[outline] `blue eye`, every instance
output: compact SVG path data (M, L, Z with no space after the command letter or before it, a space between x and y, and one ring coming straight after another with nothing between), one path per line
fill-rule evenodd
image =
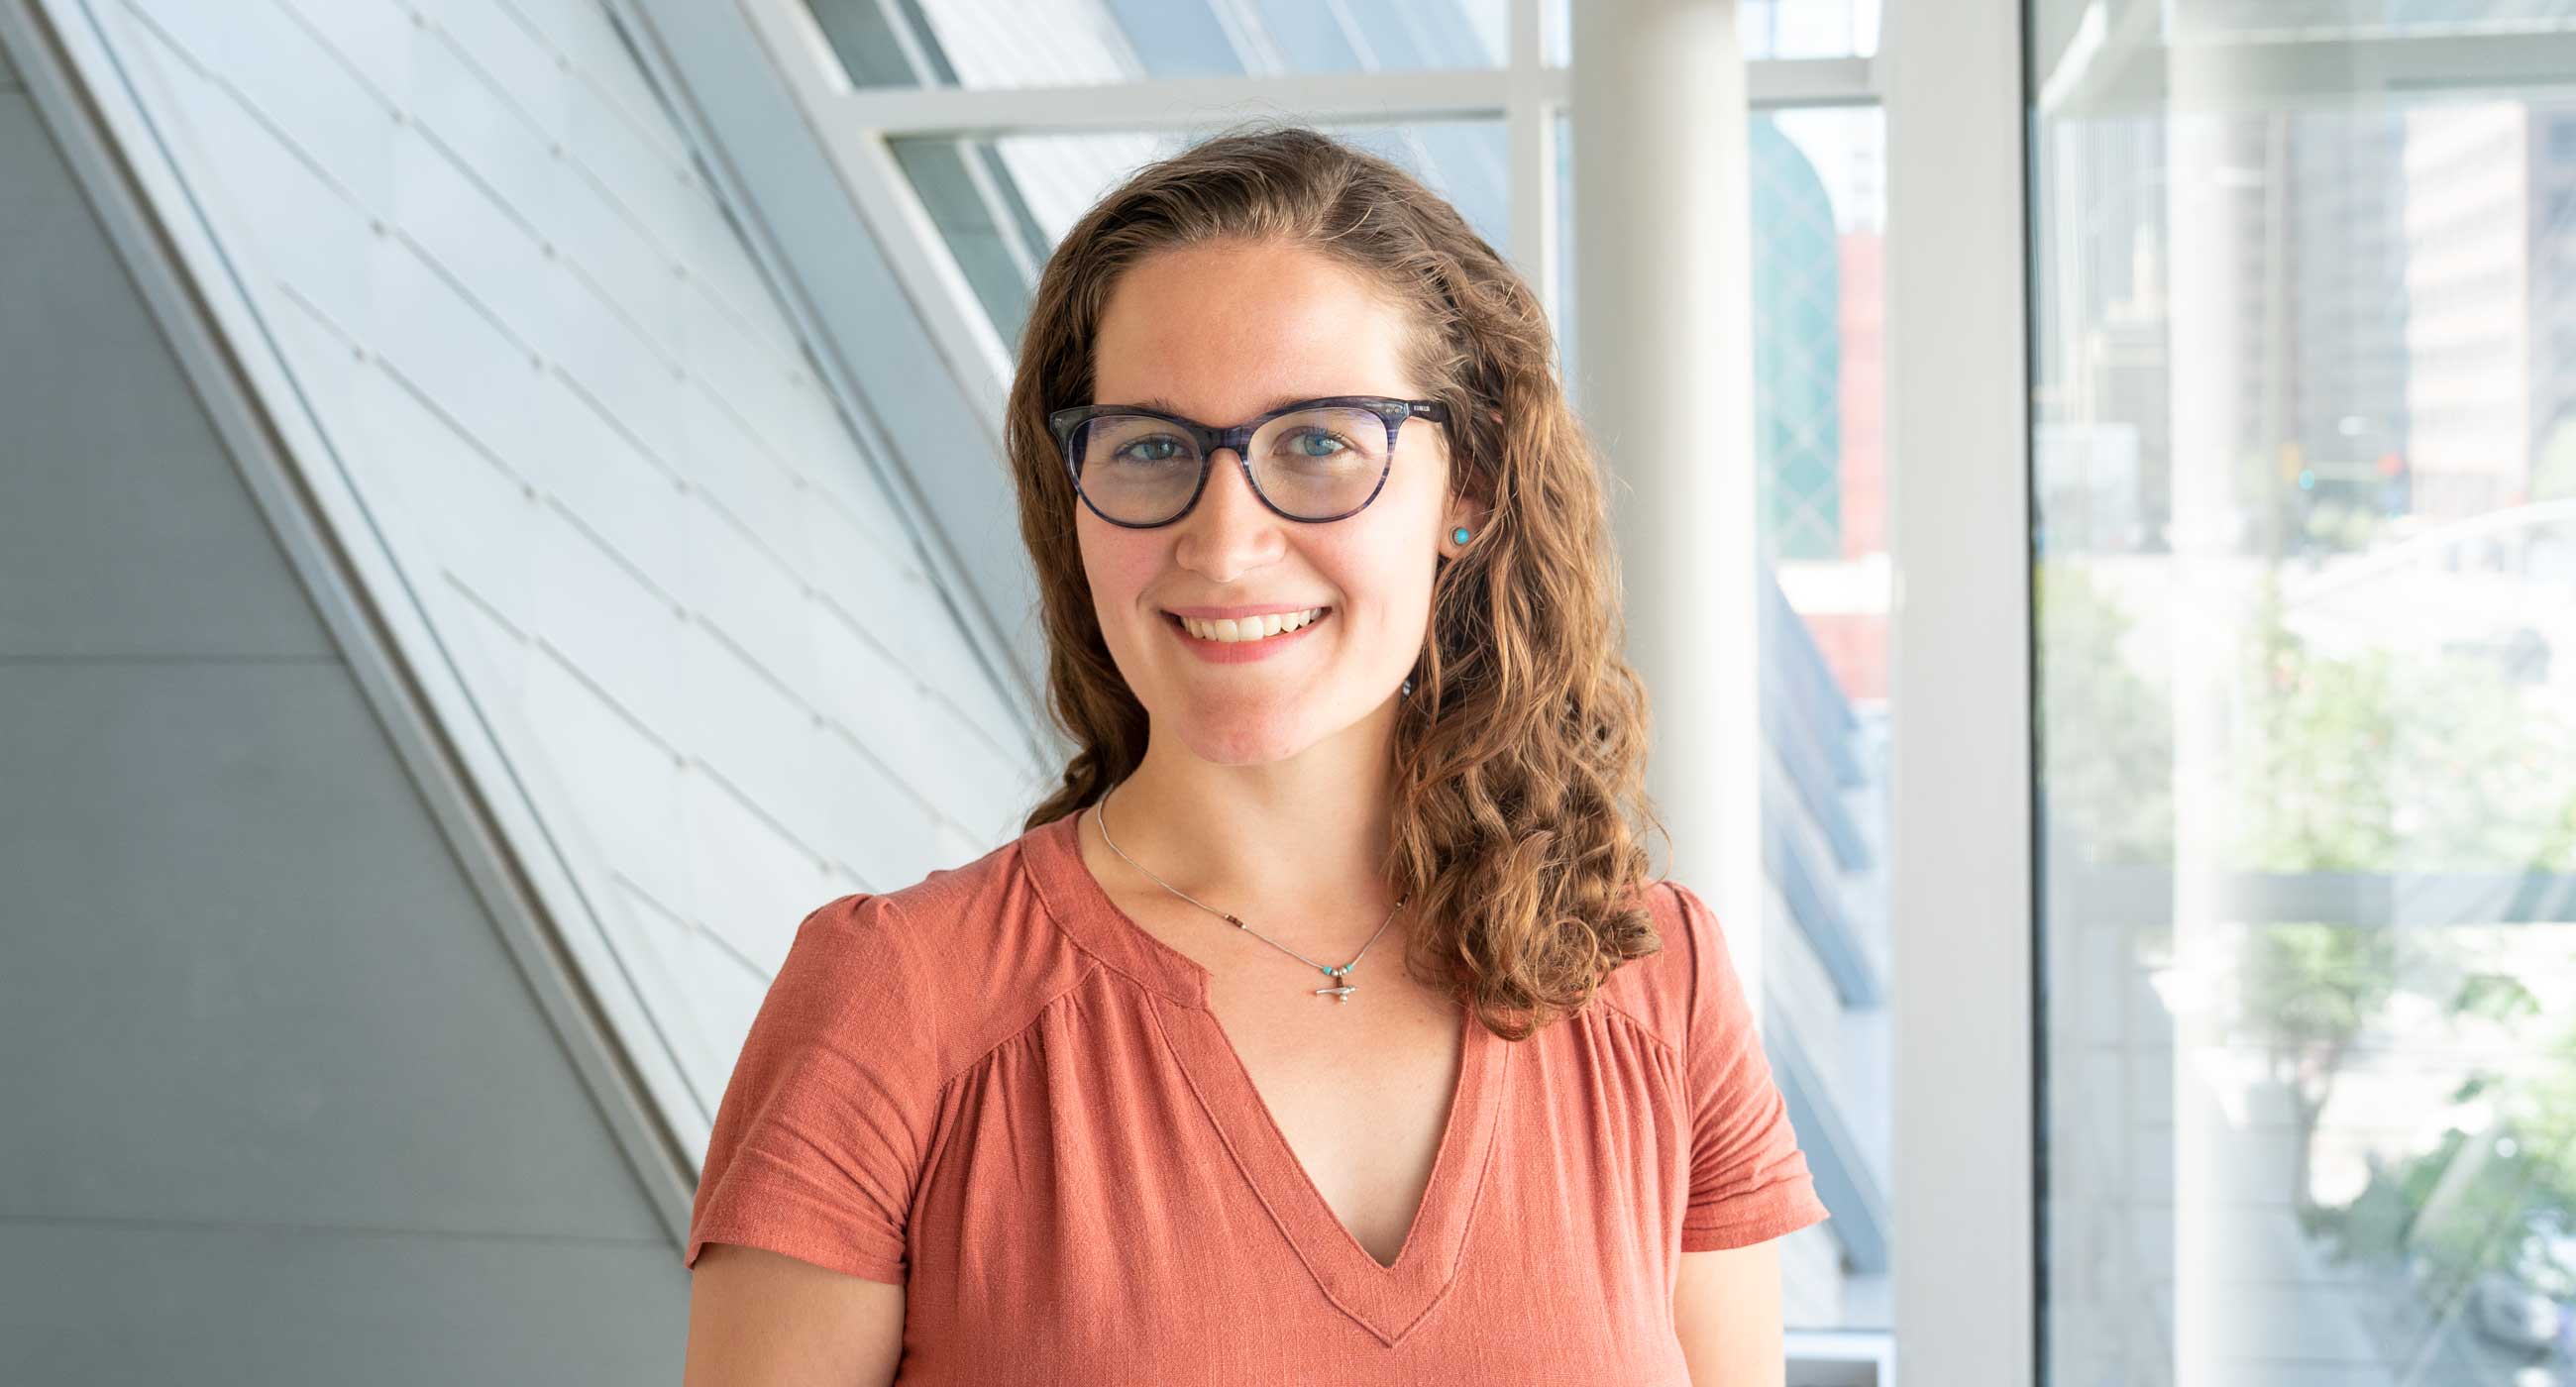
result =
M1335 451L1307 452L1303 456L1317 459L1334 457L1339 451L1348 451L1350 444L1338 436L1318 429L1304 429L1296 432L1289 441L1294 446L1300 446L1311 440L1318 440L1331 444Z

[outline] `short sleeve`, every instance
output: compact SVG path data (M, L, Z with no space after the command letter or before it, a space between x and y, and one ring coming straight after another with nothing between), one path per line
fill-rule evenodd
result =
M691 1268L710 1241L757 1246L862 1278L903 1284L907 1270L907 1215L934 1133L939 1086L938 1055L923 1032L922 1000L910 991L904 960L915 943L890 901L858 893L830 902L803 919L750 1027L715 1117L695 1199L683 1260Z
M1682 1251L1698 1251L1749 1246L1816 1224L1828 1217L1794 1134L1783 1095L1775 1083L1740 980L1715 917L1689 888L1667 881L1679 899L1691 949L1692 981L1685 1063L1691 1101L1691 1187L1681 1240Z

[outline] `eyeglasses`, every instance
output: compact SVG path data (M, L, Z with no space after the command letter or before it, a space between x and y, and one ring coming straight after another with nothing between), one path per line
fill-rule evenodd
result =
M1237 426L1217 428L1139 405L1083 405L1056 410L1048 417L1079 494L1091 511L1110 523L1132 528L1154 528L1178 520L1192 509L1205 488L1213 453L1233 448L1253 490L1270 510L1290 520L1316 524L1349 517L1371 504L1389 474L1398 430L1409 417L1447 423L1447 410L1440 402L1372 396L1334 396L1296 402Z

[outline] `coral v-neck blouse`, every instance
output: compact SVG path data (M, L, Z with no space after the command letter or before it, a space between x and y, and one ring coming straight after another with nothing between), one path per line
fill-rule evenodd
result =
M805 917L749 1031L713 1125L683 1258L692 1267L708 1242L743 1243L907 1289L900 1382L911 1384L1290 1384L1689 1383L1671 1312L1679 1252L1752 1245L1825 1219L1716 922L1693 892L1667 880L1646 890L1665 948L1616 969L1584 1012L1511 1043L1465 1017L1462 1065L1426 1192L1393 1265L1380 1264L1347 1230L1305 1173L1208 1004L1210 973L1123 914L1083 861L1071 812L970 863L889 893L844 895Z

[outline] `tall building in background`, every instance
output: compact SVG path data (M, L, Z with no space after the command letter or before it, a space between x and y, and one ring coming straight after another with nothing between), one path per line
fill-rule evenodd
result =
M2388 110L2338 110L2277 114L2283 197L2265 266L2289 292L2291 340L2285 345L2284 436L2294 448L2290 459L2307 477L2305 495L2337 497L2346 506L2377 514L2376 496L2386 463L2404 456L2410 432L2408 335L2410 310L2403 168L2404 120Z
M2461 519L2518 502L2527 487L2531 468L2532 375L2530 117L2520 102L2420 106L2404 114L2404 180L2407 289L2415 307L2404 341L2409 369L2406 398L2414 419L2411 454L2416 512L2428 522Z
M2169 302L2173 218L2223 215L2235 229L2224 270L2242 314L2228 335L2230 397L2196 402L2226 452L2257 520L2246 542L2268 549L2349 548L2368 542L2365 523L2337 524L2334 511L2382 515L2386 484L2411 461L2416 396L2409 277L2415 271L2405 175L2406 117L2390 110L2339 110L2131 115L2114 112L2051 130L2052 196L2064 227L2038 266L2047 306L2037 319L2041 366L2035 392L2053 418L2035 433L2044 546L2159 553L2169 547L2173 476ZM2165 181L2171 143L2184 124L2222 148L2221 176L2190 205L2176 205Z
M2529 137L2532 284L2528 308L2531 320L2533 474L2530 483L2531 500L2576 498L2576 101L2559 101L2533 104Z
M1833 206L1819 173L1774 120L1750 121L1750 177L1763 213L1753 247L1755 431L1760 470L1760 526L1774 560L1837 558L1841 555L1841 262Z
M2419 512L2429 519L2459 518L2550 496L2576 496L2576 288L2576 104L2511 101L2429 106L2408 111L2404 126L2404 180L2407 280L2418 318L2407 333L2411 402L2418 414L2413 451Z

